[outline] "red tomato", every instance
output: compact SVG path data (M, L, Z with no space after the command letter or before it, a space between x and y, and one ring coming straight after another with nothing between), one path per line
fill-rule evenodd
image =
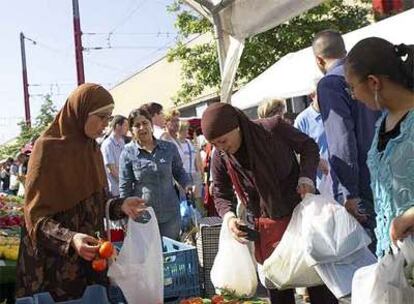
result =
M109 258L112 256L114 251L114 247L112 243L108 241L106 241L102 243L99 248L99 254L101 258Z
M104 271L107 267L107 263L106 259L97 258L92 261L92 266L93 270L94 270L98 272Z
M224 303L224 297L220 295L215 295L210 299L212 300L212 304L220 304Z

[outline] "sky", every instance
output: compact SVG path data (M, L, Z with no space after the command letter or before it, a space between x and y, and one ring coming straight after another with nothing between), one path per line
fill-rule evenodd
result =
M2 40L0 52L0 144L18 135L19 131L17 123L24 119L24 107L20 42L19 33L25 34L26 56L32 122L37 115L45 94L50 94L57 108L62 106L70 92L77 86L74 45L72 0L18 0L10 1L0 0L0 36ZM87 50L83 52L86 82L98 83L109 89L120 82L164 55L169 48L175 44L176 32L174 26L175 16L165 9L174 0L79 0L79 5L83 47ZM91 50L95 47L105 47L100 50Z

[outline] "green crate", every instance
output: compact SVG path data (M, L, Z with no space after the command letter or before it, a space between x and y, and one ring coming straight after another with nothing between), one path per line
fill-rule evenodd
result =
M0 259L0 284L13 283L15 283L16 277L16 267L17 263L16 261L4 260Z

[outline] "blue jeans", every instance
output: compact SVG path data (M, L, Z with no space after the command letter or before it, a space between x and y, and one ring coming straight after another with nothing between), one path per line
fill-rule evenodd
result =
M162 223L158 223L159 228L161 236L161 237L164 236L174 240L178 240L179 238L181 222L181 218L179 213L177 213L176 216L172 216L167 222Z

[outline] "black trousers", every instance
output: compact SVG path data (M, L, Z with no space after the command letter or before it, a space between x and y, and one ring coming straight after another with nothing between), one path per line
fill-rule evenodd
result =
M329 290L325 285L319 285L321 286L311 287L308 288L307 287L311 303L312 304L338 304L338 300L336 298ZM281 290L277 290L273 289L268 291L269 297L271 301L271 304L295 304L294 289Z

